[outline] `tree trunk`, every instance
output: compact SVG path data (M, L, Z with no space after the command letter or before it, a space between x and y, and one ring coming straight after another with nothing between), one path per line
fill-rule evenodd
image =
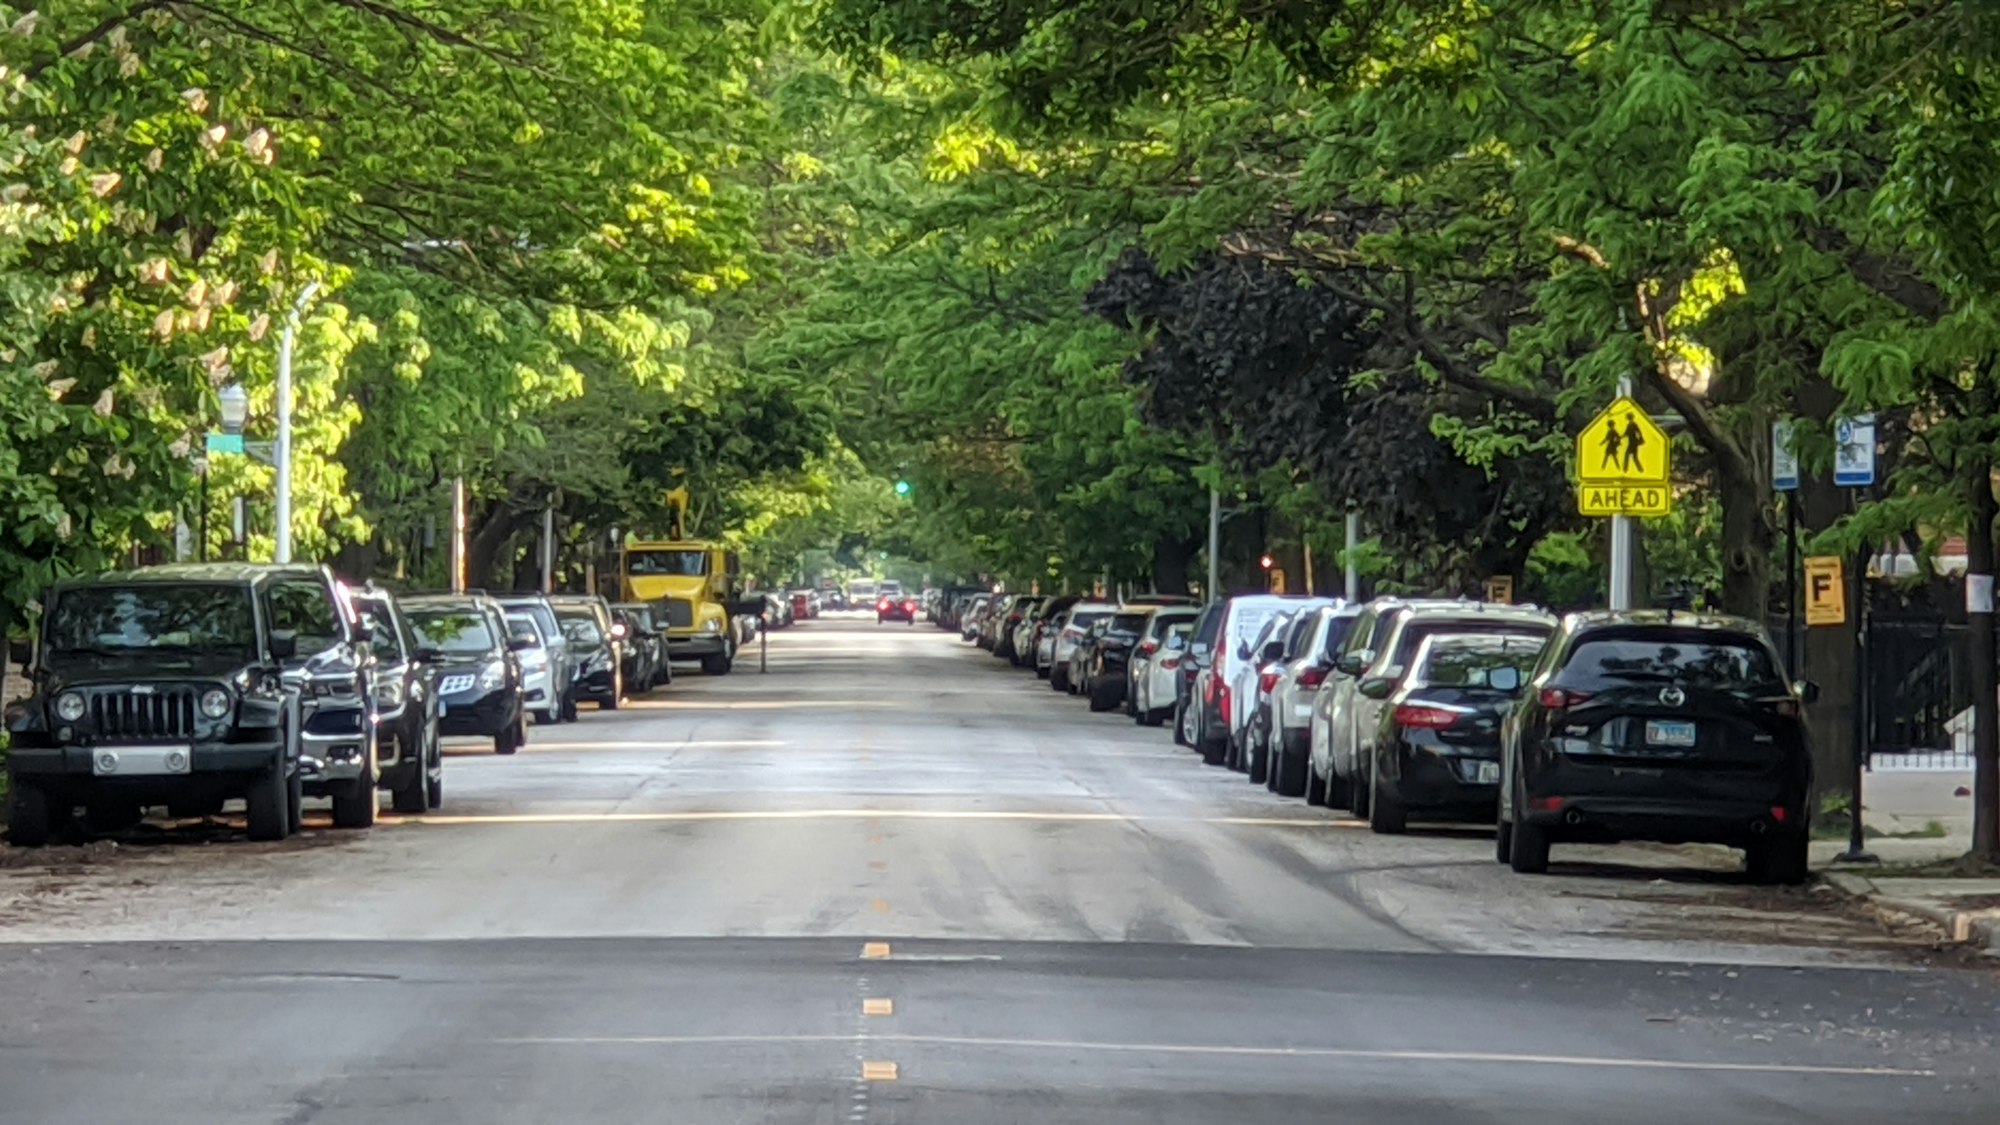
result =
M1154 544L1152 578L1155 591L1163 594L1186 595L1190 589L1189 570L1196 549L1184 541L1163 538Z
M1723 514L1721 551L1722 573L1721 607L1724 612L1762 621L1768 611L1772 573L1771 561L1777 542L1775 526L1770 514L1772 497L1768 480L1744 476L1728 471L1729 459L1717 459L1716 481Z
M498 563L517 535L538 514L531 511L516 511L502 507L488 510L468 538L466 574L466 582L469 590L493 586Z
M1851 794L1851 768L1854 740L1853 709L1858 703L1853 691L1858 655L1858 606L1850 606L1847 619L1842 625L1802 627L1802 677L1821 685L1823 697L1806 711L1813 746L1815 798L1821 793ZM1801 540L1832 525L1851 506L1845 490L1834 487L1829 479L1806 476L1797 495L1801 505ZM1843 565L1851 569L1854 561L1843 558Z
M1973 722L1974 807L1972 855L1991 861L2000 861L2000 701L1996 701L1996 652L1993 587L1995 568L1994 522L1999 509L1992 485L1993 459L1986 445L1974 444L1961 453L1960 473L1968 509L1966 590Z

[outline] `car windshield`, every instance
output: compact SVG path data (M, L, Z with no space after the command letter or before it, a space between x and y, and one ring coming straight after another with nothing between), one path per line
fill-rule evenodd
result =
M1359 614L1337 614L1329 617L1322 651L1328 660L1336 658L1352 631L1359 618Z
M1137 635L1144 629L1151 614L1143 612L1120 612L1113 617L1106 632Z
M1571 652L1559 677L1565 685L1625 681L1670 682L1685 686L1730 690L1776 689L1782 682L1767 647L1757 639L1684 630L1662 630L1585 637Z
M249 587L232 585L145 585L125 587L91 587L63 591L50 607L41 629L45 645L51 651L117 651L165 648L250 652L256 645L255 621Z
M402 659L401 645L393 617L387 606L377 602L361 602L359 607L371 630L370 646L378 661L394 663Z
M636 576L663 576L698 577L707 574L707 552L691 549L633 549L626 552L626 573Z
M603 635L595 616L585 611L579 611L575 613L559 613L558 618L563 635L570 642L585 646L595 646L602 643Z
M1415 685L1430 687L1486 688L1494 686L1490 678L1495 670L1506 669L1513 673L1511 680L1502 679L1506 690L1515 691L1537 659L1545 639L1541 636L1520 634L1485 637L1436 636L1426 647L1423 659L1413 678Z
M1069 624L1073 627L1080 629L1086 629L1108 616L1109 611L1079 611L1071 614Z
M410 625L421 646L449 655L473 655L491 652L500 646L485 615L473 607L427 608L413 609L409 614Z
M509 614L507 618L510 639L524 639L534 642L538 647L541 643L540 633L533 620L525 616Z

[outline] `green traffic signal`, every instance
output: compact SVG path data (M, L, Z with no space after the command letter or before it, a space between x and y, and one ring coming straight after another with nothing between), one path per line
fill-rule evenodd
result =
M911 486L908 481L898 479L894 485L894 490L898 496L906 496L910 494L911 490Z

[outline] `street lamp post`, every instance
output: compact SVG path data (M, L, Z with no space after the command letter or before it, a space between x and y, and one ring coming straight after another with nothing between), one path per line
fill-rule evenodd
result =
M292 410L292 358L297 326L305 306L316 293L320 283L315 280L308 284L293 304L281 335L277 372L276 405L277 424L274 456L276 473L275 492L275 562L282 564L290 562L292 553L292 475L291 471L292 451L291 414Z
M223 436L240 438L248 413L247 394L238 383L230 382L218 391ZM231 443L207 441L204 456L197 461L200 480L200 504L198 560L204 562L208 561L209 545L209 485L210 457Z

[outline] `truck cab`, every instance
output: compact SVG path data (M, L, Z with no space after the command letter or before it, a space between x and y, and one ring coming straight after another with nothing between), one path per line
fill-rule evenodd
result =
M700 661L705 674L724 675L732 668L736 645L730 610L739 574L736 553L711 542L693 540L627 541L620 567L621 602L646 602L660 607L666 626L668 654L673 661Z

